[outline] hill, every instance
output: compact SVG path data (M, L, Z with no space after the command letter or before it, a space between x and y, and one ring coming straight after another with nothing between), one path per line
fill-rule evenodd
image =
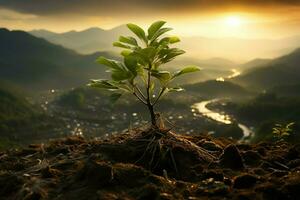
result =
M86 54L93 53L97 51L107 51L116 50L112 46L112 44L121 34L126 35L130 35L130 34L125 25L122 25L109 30L105 30L100 28L94 28L96 27L91 28L81 31L71 31L63 33L56 33L45 30L34 30L29 33L37 37L40 37L46 39L52 43L61 45L67 48L73 49L78 52Z
M53 137L58 137L58 130L64 126L60 121L48 115L39 107L30 103L22 94L17 91L10 89L12 88L6 89L1 86L0 91L0 149L10 147L16 145L21 145L42 140Z
M239 67L245 71L251 70L251 68L256 67L264 66L268 64L271 60L272 62L272 59L264 59L256 58L258 59L254 59L247 62L243 64L239 65Z
M300 65L299 67L300 59L300 49L297 49L291 53L281 57L272 60L261 66L255 67L249 70L244 74L240 76L235 78L234 81L238 83L248 87L252 87L260 89L268 89L277 86L291 84L300 84Z
M284 85L276 86L270 89L269 92L274 93L280 96L296 96L300 97L300 84L286 84L288 85Z
M240 62L245 60L249 60L257 57L272 58L282 55L292 50L300 45L300 36L289 37L276 40L262 39L223 38L213 38L197 36L187 37L180 36L181 40L181 48L187 51L187 57L190 57L200 59L207 59L216 57L224 57L224 58ZM73 49L83 54L92 53L98 51L111 51L115 50L111 45L111 43L117 40L120 35L130 35L124 24L109 30L105 30L100 28L91 28L81 31L71 31L63 33L55 33L45 30L36 30L29 32L35 36L44 38L53 43L62 45L67 48Z
M86 83L91 78L95 78L95 76L103 77L105 69L100 67L95 62L96 58L102 55L114 56L109 53L103 52L96 53L89 55L81 55L72 50L67 49L61 46L52 44L43 39L37 38L23 31L10 31L6 29L0 29L0 79L12 82L26 88L43 90L47 89L72 87Z

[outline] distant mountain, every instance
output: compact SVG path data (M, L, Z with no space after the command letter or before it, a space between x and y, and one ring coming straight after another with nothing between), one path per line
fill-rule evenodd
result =
M236 61L242 62L253 59L257 57L272 58L285 54L299 46L300 46L300 36L289 37L275 40L267 39L253 39L231 38L213 38L197 36L189 37L184 37L180 36L181 40L180 47L188 52L185 56L204 60L203 59L213 58L215 59L209 61L217 62L217 60L213 57L220 57ZM62 45L67 48L73 49L80 53L86 54L98 51L115 51L116 49L112 47L112 42L116 41L120 35L131 35L125 25L122 25L109 30L105 30L100 28L92 28L81 31L73 31L62 33L55 33L44 30L35 30L30 32L33 36L41 37L53 43ZM219 60L223 62L225 60ZM227 61L225 64L229 64Z
M96 58L101 55L105 55L111 57L115 57L114 55L106 52L96 53L89 55L81 55L72 50L67 49L61 46L52 44L43 39L37 38L25 32L19 31L10 31L6 29L0 29L0 79L4 80L32 89L42 89L73 87L84 84L91 78L103 77L107 75L104 68L95 63Z
M258 59L254 59L247 62L243 64L239 65L239 69L240 68L244 70L248 70L250 69L251 71L251 68L256 67L256 68L262 66L264 66L273 60L271 59L266 59L256 58Z
M86 54L93 53L97 51L108 51L115 50L111 44L118 39L119 35L130 35L130 34L125 25L122 25L109 30L105 30L100 28L91 28L81 31L71 31L63 33L56 33L45 30L34 30L29 33L35 36L43 38L55 44L58 44L63 46L77 51L77 52Z
M283 85L300 84L300 48L287 55L269 61L264 64L257 67L250 69L244 74L234 79L234 81L241 84L245 86L252 87L259 89L268 89L277 86Z
M194 92L208 98L214 98L223 97L221 98L228 97L246 97L250 95L250 92L248 91L244 88L238 85L228 81L223 81L225 82L220 81L210 80L211 81L199 82L201 83L192 84L184 86L185 89L190 92Z

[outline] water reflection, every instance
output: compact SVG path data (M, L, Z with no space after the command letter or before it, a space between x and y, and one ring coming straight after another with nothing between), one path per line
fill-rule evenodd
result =
M214 112L206 108L207 104L212 103L218 101L217 99L215 100L203 101L199 103L194 104L193 107L194 108L195 108L204 116L216 121L226 124L231 124L232 122L229 116L224 114L219 114L221 113Z
M197 109L199 113L206 117L221 123L228 124L232 124L233 122L231 118L227 115L222 113L215 112L211 110L209 110L206 106L211 103L219 101L219 99L214 99L212 100L204 101L197 103L192 106L192 111L194 116L196 116L195 109ZM246 126L242 124L238 123L239 128L241 128L243 132L243 138L240 140L244 140L250 136L253 136L254 134L254 133L251 128L249 128Z

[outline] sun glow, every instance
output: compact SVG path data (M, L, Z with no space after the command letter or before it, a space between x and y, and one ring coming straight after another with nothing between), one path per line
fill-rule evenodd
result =
M242 21L240 17L236 16L230 16L225 19L225 24L232 27L236 27L241 25Z

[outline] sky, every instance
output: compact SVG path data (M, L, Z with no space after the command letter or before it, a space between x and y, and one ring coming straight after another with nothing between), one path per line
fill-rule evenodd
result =
M65 32L71 30L82 30L91 27L99 27L107 29L130 22L136 23L144 27L154 21L159 20L164 20L168 22L170 26L174 28L176 33L181 35L188 36L225 37L254 38L269 38L274 39L300 35L300 0L150 0L147 1L135 0L49 0L0 0L0 26L12 29L30 30L35 29L45 29L56 32Z

